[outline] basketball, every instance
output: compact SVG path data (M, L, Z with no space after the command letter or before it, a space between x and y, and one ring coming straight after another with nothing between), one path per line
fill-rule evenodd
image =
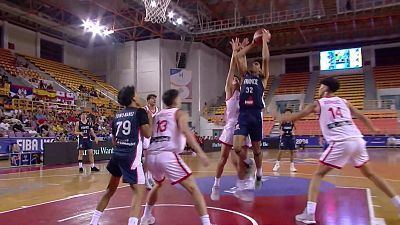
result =
M262 45L262 33L263 29L265 30L263 27L262 29L258 29L254 34L253 39L255 44L256 43L258 45Z

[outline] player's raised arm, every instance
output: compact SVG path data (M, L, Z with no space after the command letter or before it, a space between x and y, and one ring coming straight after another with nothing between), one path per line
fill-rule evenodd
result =
M253 39L253 42L248 45L243 47L235 56L237 59L244 58L249 51L256 46ZM241 77L242 76L246 73L248 69L247 66L247 62L245 62L242 60L238 60L238 66L240 73Z
M346 103L348 106L352 114L362 121L368 128L371 131L375 133L378 133L380 130L374 126L369 118L368 118L363 114L356 108L350 103L346 101Z
M278 118L278 121L285 121L283 122L295 121L305 117L314 112L316 112L319 106L317 102L315 102L309 105L304 109L297 113L293 113L284 115L282 117Z
M238 70L240 74L240 76L243 76L247 71L247 59L245 54L239 57L235 57L236 59L237 65L236 65ZM245 47L249 45L249 41L248 38L245 38L239 45L239 50L237 52L244 48ZM246 68L246 70L242 70L245 68ZM241 65L243 66L238 66Z
M232 53L229 70L228 73L225 86L226 99L229 99L232 94L232 85L234 78L234 74L237 63L235 55L239 49L239 39L237 38L230 40L230 43L232 47Z
M263 40L262 55L262 63L263 81L264 87L266 87L268 79L269 79L269 65L270 55L268 43L271 37L271 35L268 30L263 29L262 40Z
M179 128L183 134L185 136L190 147L192 147L193 151L197 153L197 154L204 166L208 166L209 162L208 158L200 146L195 138L193 133L190 129L188 125L188 118L189 118L187 113L182 111L183 110L180 110L176 112L177 123L178 123Z

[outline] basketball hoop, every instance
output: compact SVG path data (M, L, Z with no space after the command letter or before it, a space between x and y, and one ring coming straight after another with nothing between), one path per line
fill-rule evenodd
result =
M143 0L144 4L145 4L146 14L144 21L148 22L157 23L162 23L166 22L166 11L168 6L171 1L172 0Z

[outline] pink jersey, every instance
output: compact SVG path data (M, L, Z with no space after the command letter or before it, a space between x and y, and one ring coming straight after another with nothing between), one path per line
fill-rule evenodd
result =
M148 147L149 154L159 152L170 151L168 152L182 153L186 144L186 139L183 134L180 130L177 123L175 114L180 109L176 108L171 108L169 109L164 109L159 112L155 116L153 120L152 135L151 142L149 148Z
M227 100L226 101L226 108L225 117L226 125L230 126L230 125L234 126L237 124L239 113L239 100L240 92L236 90L235 90L231 97Z
M337 97L330 97L326 98L322 98L318 100L320 107L320 116L319 121L321 130L324 137L328 142L340 141L345 140L350 138L363 137L362 133L360 131L354 123L352 117L350 109L344 99Z

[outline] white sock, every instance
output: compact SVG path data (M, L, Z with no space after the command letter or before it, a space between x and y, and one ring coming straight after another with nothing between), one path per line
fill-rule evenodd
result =
M222 178L219 178L215 177L214 185L212 186L216 186L219 187L220 185L220 179Z
M93 169L95 166L95 164L93 162L91 166Z
M128 225L138 225L138 218L134 217L130 217L128 223Z
M262 170L262 168L257 168L256 171L256 176L261 177L263 175Z
M307 201L307 213L311 214L315 214L316 210L317 203L315 202Z
M83 163L81 162L79 162L79 168L82 168L83 167Z
M400 196L398 195L397 195L391 199L392 203L398 208L400 208Z
M280 161L276 161L275 165L276 163L276 165L280 165Z
M95 210L92 217L90 224L93 225L98 225L98 223L102 214L103 213L97 210Z
M147 218L152 216L152 210L154 206L155 205L150 205L146 204L143 215L143 217L146 217Z
M291 165L293 168L294 166L294 162L291 162L290 166Z
M209 215L204 215L200 217L200 218L202 225L211 225L210 219Z

